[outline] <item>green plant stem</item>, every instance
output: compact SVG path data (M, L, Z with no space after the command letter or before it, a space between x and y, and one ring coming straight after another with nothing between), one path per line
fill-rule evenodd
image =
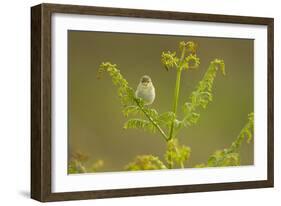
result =
M178 105L178 101L180 85L181 73L181 69L179 68L177 72L176 84L175 88L174 99L174 104L173 111L176 117L176 115ZM170 129L170 132L168 140L171 140L173 138L174 128L174 121L172 121ZM169 163L168 166L169 169L172 169L173 167L172 163ZM171 162L171 159L168 161Z
M180 60L179 65L177 69L177 73L175 89L174 94L174 100L173 111L175 115L176 116L178 105L179 94L180 88L181 75L182 69L182 63L184 59L185 53L185 49L183 49ZM171 124L169 138L169 140L173 138L174 128L174 120Z
M180 68L177 72L177 76L175 89L174 98L174 102L173 111L176 116L178 105L179 94L180 86L181 72ZM172 139L173 138L174 128L174 120L171 124L169 139Z
M185 54L185 48L183 48L179 64L177 68L177 73L175 89L174 94L174 100L173 111L176 118L176 116L178 105L179 94L180 88L181 75L182 69L182 64L184 60ZM172 139L173 138L174 128L175 125L174 120L171 124L169 136L168 141ZM173 167L172 163L169 163L168 166L169 169L172 169ZM181 168L184 168L184 166L182 162L181 164ZM172 160L168 161L171 162L171 161Z
M142 105L139 105L141 104L137 101L135 101L138 106L148 119L156 128L160 133L166 142L168 139L168 137L167 136L160 126L154 121L152 117L148 114L147 113L144 109Z

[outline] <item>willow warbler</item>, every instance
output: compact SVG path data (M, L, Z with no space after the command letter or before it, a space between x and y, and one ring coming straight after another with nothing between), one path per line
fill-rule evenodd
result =
M150 77L146 75L144 75L140 80L139 84L135 93L135 95L137 98L141 98L144 102L145 105L149 105L153 103L155 98L155 89L152 82Z

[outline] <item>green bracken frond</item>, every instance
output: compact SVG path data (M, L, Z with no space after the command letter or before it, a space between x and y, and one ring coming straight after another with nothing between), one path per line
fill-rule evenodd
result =
M86 167L87 164L85 163L89 161L89 156L82 153L78 151L74 151L76 152L71 152L71 156L70 160L68 164L68 173L70 174L87 173L94 172L98 172L101 167L103 167L104 163L103 160L100 159L95 162L94 163L92 166L88 167Z
M182 41L179 45L181 45L179 47L182 54L182 55L180 58L176 56L176 52L172 52L168 51L166 52L162 52L161 61L166 69L167 70L171 69L172 68L176 68L181 70L185 70L197 68L200 64L200 59L196 56L195 51L196 53L196 46L194 42L190 41L186 42Z
M212 102L212 91L214 80L216 76L217 72L220 67L221 70L223 75L225 75L225 68L223 60L221 60L215 59L215 60L211 62L209 67L203 78L199 83L196 90L193 92L190 98L191 100L191 105L194 109L199 106L200 106L205 109L207 105L211 100Z
M200 106L205 109L209 102L212 101L213 96L212 95L212 91L214 80L216 76L217 72L220 67L221 70L223 75L225 75L225 68L223 60L221 60L215 59L215 60L211 62L209 67L203 78L199 83L199 84L194 92L193 91L190 98L191 102L191 105L192 109L195 109Z
M231 152L230 153L227 149L225 150L219 150L217 151L208 159L207 164L208 167L214 167L231 166L236 166L240 165L240 157L239 153Z
M254 113L250 113L248 116L248 121L246 125L243 128L236 139L231 145L229 149L231 152L235 152L239 150L242 143L245 138L247 138L247 143L250 143L251 139L252 140L254 132Z
M85 165L84 167L85 161L86 163L89 159L89 156L84 154L79 151L71 151L70 154L70 159L68 165L68 173L70 174L83 173L87 173Z
M167 70L168 70L174 67L177 67L177 65L179 61L179 60L176 56L176 52L171 53L170 51L166 52L162 52L161 61L165 67L166 69Z
M158 113L155 109L151 108L143 107L143 109L145 112L147 114L155 120L158 118Z
M128 86L128 83L126 79L121 75L120 70L117 69L117 65L116 64L112 64L108 62L103 62L100 66L98 72L98 78L102 78L101 77L104 72L108 72L112 79L112 81L118 88L118 95L120 99L123 106L125 106L133 104L135 100L134 93L132 88Z
M184 61L182 63L181 67L183 70L194 69L198 68L200 64L200 59L195 55L197 54L189 54L189 55L185 57Z
M180 51L183 51L184 50L188 53L194 54L196 52L197 46L195 42L191 41L188 41L184 42L186 41L182 41L179 43L179 47Z
M127 80L123 77L118 69L116 64L112 64L109 62L103 62L100 66L98 72L98 78L101 78L102 74L106 71L111 77L113 82L118 88L118 95L124 108L123 111L124 116L127 117L131 114L132 115L141 114L149 120L137 119L133 119L129 120L125 123L124 128L140 128L151 131L156 132L154 131L159 131L163 138L167 139L167 136L160 126L157 122L158 114L155 109L145 107L142 99L135 97L134 91L128 84Z
M68 173L71 174L86 173L87 171L85 167L82 162L81 162L77 160L71 160L68 164Z
M167 168L163 162L157 157L152 155L140 155L135 158L133 162L129 163L125 168L127 170L133 171L142 170L154 170L167 169Z
M140 116L141 118L145 118L145 114L149 115L152 120L153 118L153 122L158 125L163 127L164 128L169 129L171 122L175 120L175 114L172 112L167 112L160 114L154 109L153 108L134 106L136 105L132 105L128 106L123 109L123 113L125 117L128 117L129 115L134 116ZM155 126L149 125L151 128L155 128ZM136 119L132 119L132 122L135 122ZM145 129L147 127L137 127ZM138 118L138 120L143 120L139 118ZM136 127L130 127L133 128L138 128ZM128 123L127 121L126 125Z
M158 113L155 109L142 106L144 105L142 104L138 104L140 105L130 105L125 107L122 112L123 112L124 116L127 117L130 115L134 116L135 115L140 115L145 116L144 113L144 112L148 115L154 119L157 119L158 117Z
M182 54L181 59L180 57L180 62L179 69L182 70L194 69L199 67L200 63L200 59L196 56L196 52L197 46L193 41L186 41L188 42L181 41L179 47Z
M122 110L124 111L122 111L124 116L127 117L130 115L138 115L136 114L140 113L140 108L138 106L132 105L130 105L126 107Z
M223 60L215 59L210 64L208 69L203 78L199 83L195 91L193 91L190 97L190 102L186 102L183 106L183 109L184 117L180 123L180 127L185 126L183 127L190 126L196 124L199 119L200 116L201 115L195 112L198 107L205 109L209 103L210 102L212 101L213 97L212 92L214 80L216 76L218 70L221 69L222 74L225 75L225 67L224 62Z
M175 113L168 111L170 112L166 112L159 115L158 116L156 120L158 123L159 124L166 127L168 130L171 124L175 119Z
M128 129L132 128L137 129L143 129L147 131L149 131L154 133L156 132L156 128L154 124L153 124L149 121L147 120L139 119L135 118L137 119L129 119L126 123L125 121L124 128L124 129Z
M254 115L255 114L251 113L248 116L248 121L239 134L235 141L233 142L229 148L221 150L216 151L213 155L210 156L206 164L201 164L194 166L197 167L211 167L232 166L236 166L240 165L240 157L239 150L244 139L247 138L247 143L248 143L252 140L254 125Z
M191 150L190 148L184 145L182 145L180 146L177 139L172 139L168 141L167 148L165 155L165 159L167 163L173 167L176 165L182 167L180 168L184 168L184 162L188 160L190 156Z

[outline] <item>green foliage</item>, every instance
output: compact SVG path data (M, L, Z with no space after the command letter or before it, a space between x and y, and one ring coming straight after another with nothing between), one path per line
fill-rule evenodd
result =
M212 91L214 80L216 76L216 74L219 68L221 68L222 74L225 75L225 68L223 60L214 59L216 60L212 61L208 69L203 78L199 83L195 91L190 95L191 104L187 104L184 106L189 106L188 110L194 110L198 107L201 107L205 109L209 102L211 102L213 98Z
M172 169L175 165L179 166L182 168L184 168L184 162L188 160L190 156L191 150L189 147L185 146L184 145L180 146L177 139L172 139L168 141L167 145L167 149L165 155L165 159Z
M133 162L129 163L125 168L127 170L133 171L140 170L152 170L167 169L167 168L163 162L157 157L152 155L140 155L135 158Z
M103 63L100 66L98 72L98 77L100 78L103 72L108 72L111 77L113 82L118 88L118 96L120 97L121 103L124 107L123 112L124 116L127 117L131 114L135 114L142 113L148 120L140 119L141 118L135 119L131 119L126 122L124 126L125 129L130 128L140 128L151 131L155 130L159 131L163 138L167 140L167 136L163 130L157 122L156 119L158 119L158 115L157 111L151 108L144 107L144 104L142 100L134 96L134 91L128 84L127 80L123 77L118 69L116 64L112 64L109 62Z
M141 111L139 107L134 105L130 105L126 107L125 107L122 112L124 113L122 114L126 117L129 117L129 115L136 115L140 113L141 113Z
M167 71L172 68L175 67L177 67L179 60L177 56L176 58L176 52L171 53L169 50L168 52L164 52L162 53L162 57L161 61L165 67Z
M196 56L195 51L196 53L196 46L194 42L190 41L186 42L182 41L179 47L181 52L181 56L180 58L176 56L176 52L166 51L168 52L162 52L161 61L165 68L168 70L172 68L175 68L179 70L185 70L198 68L198 67L200 64L200 59Z
M206 164L202 164L195 166L198 167L211 167L232 166L236 166L240 165L240 157L239 150L244 139L247 138L247 144L248 142L249 144L252 139L254 126L254 115L255 114L251 113L248 116L248 121L241 131L236 139L231 145L229 148L221 150L216 151L213 155L210 156Z
M195 55L197 54L190 54L186 57L185 58L182 64L182 69L186 70L190 69L194 69L198 68L200 64L200 59Z
M68 165L68 172L69 174L73 174L86 173L87 172L86 169L80 161L75 160L71 160Z
M158 116L156 119L156 120L159 125L163 125L162 126L167 128L168 130L170 126L173 121L175 121L175 113L173 112L166 112L164 113L163 113L159 115Z
M151 121L140 119L130 119L124 124L124 128L127 129L131 128L142 129L155 133L156 132L156 128L155 125L150 122Z
M231 152L230 152L226 149L222 150L218 150L213 153L208 159L207 163L205 164L201 164L194 166L198 168L201 167L214 167L231 166L236 166L240 165L240 157L239 153Z
M226 150L219 150L215 152L215 154L211 156L208 160L208 166L214 167L231 166L236 166L240 165L240 157L239 153L230 152Z
M134 117L125 121L124 128L127 129L133 128L153 132L159 132L167 144L167 148L164 156L167 166L157 157L150 155L145 155L137 156L134 161L130 163L126 166L126 170L146 170L163 169L177 167L184 168L184 165L190 157L191 149L184 145L179 145L177 134L181 128L191 126L197 123L200 117L198 109L205 109L213 99L213 86L218 70L225 76L225 65L223 60L215 59L211 62L206 72L196 88L191 94L188 102L185 102L182 108L183 118L179 120L177 113L181 76L182 71L186 71L190 69L195 69L199 67L200 61L196 54L197 45L193 41L182 42L179 43L180 56L175 52L168 51L162 52L161 61L167 71L174 69L177 71L174 96L173 110L163 113L159 113L153 108L145 106L143 101L135 96L134 89L130 87L126 79L121 74L116 65L109 62L103 63L100 66L98 76L101 77L102 73L107 72L111 77L113 82L118 88L118 95L123 106L123 115L126 117ZM239 149L244 139L247 137L247 142L251 142L253 130L253 114L249 114L249 121L242 130L235 141L226 149L217 151L208 159L207 163L198 165L195 167L206 167L229 166L240 165Z
M179 48L181 53L180 57L176 57L176 52L170 52L170 51L162 53L162 60L161 60L165 68L168 70L173 67L177 69L177 73L174 96L173 112L175 115L175 117L171 124L169 131L169 135L168 140L170 140L175 137L174 132L175 128L178 130L181 122L176 119L177 115L176 116L177 112L179 95L180 86L181 74L183 70L198 68L200 64L200 60L196 55L196 46L194 42L190 41L186 42L182 41L181 43L180 41Z
M204 109L206 108L208 104L212 101L213 97L212 91L213 87L214 80L216 76L218 69L221 69L222 74L225 75L225 67L224 62L223 60L215 59L210 64L210 65L203 78L199 83L195 91L193 91L190 97L190 102L186 102L183 106L183 112L184 116L182 120L180 121L178 125L178 129L196 124L200 117L200 114L199 114L195 111L200 107Z
M116 64L112 64L108 62L104 63L104 61L100 66L98 72L98 78L102 78L101 77L104 72L108 72L112 79L112 81L118 88L118 95L120 99L123 106L126 106L131 104L134 103L135 99L133 90L132 88L128 86L128 83L126 79L121 75L120 70L117 69L117 65Z
M72 174L81 173L85 173L87 172L85 167L84 164L84 163L88 161L89 157L87 155L80 153L82 152L76 151L75 152L71 152L70 160L68 164L68 173Z
M117 65L106 62L101 64L98 72L98 76L101 77L102 73L108 72L111 77L113 82L118 88L118 96L120 97L122 105L124 106L123 113L125 117L141 115L141 117L130 119L124 124L124 129L132 128L136 128L154 132L158 130L165 140L170 140L173 135L173 130L174 126L178 130L183 126L188 126L194 124L196 124L200 116L199 114L195 112L195 108L199 105L206 107L207 103L206 97L211 102L211 90L214 78L216 74L218 64L224 65L221 60L213 60L203 79L200 83L196 91L191 95L191 103L186 103L184 106L184 117L181 121L176 118L176 112L180 82L180 73L176 87L175 104L173 112L166 112L160 115L158 113L155 109L145 107L142 100L134 96L134 90L128 86L127 80L121 75L120 70L117 69ZM183 70L187 70L190 68L197 68L201 62L195 53L196 51L196 46L194 42L190 41L186 42L182 41L179 47L181 54L180 58L176 56L176 52L163 52L161 61L166 68L169 69L174 67L180 72ZM170 129L170 137L166 134Z
M195 43L191 41L186 42L182 41L181 43L180 41L180 51L182 52L180 61L179 65L178 70L183 70L194 69L198 68L200 64L200 60L196 55L196 47L197 47Z
M179 48L182 53L185 49L188 53L192 53L192 54L196 52L197 46L195 42L191 41L186 41L188 42L182 41L179 43Z
M239 150L244 139L247 138L247 143L250 143L251 139L252 141L254 130L254 113L250 113L248 116L248 121L247 123L240 132L238 136L234 142L231 145L229 150L232 152L235 152Z
M68 165L68 173L71 174L88 173L99 172L99 171L104 165L104 164L103 160L98 160L91 165L91 166L87 168L84 163L77 160L70 160L69 164Z
M89 157L86 155L81 153L81 152L75 151L77 152L72 152L71 155L70 160L68 164L68 173L71 174L87 173L94 172L98 172L100 168L102 168L104 164L103 160L98 160L91 166L87 168L85 165L86 162L89 161Z
M158 117L158 113L155 109L146 107L144 106L142 101L139 99L135 98L135 101L136 105L130 105L124 108L122 112L125 117L129 117L130 115L132 116L141 115L141 117L146 117L146 115L147 115L153 119L156 120Z
M146 114L152 119L155 124L152 123L152 121L142 119L138 118L130 119L126 122L125 121L124 128L126 129L130 128L134 128L143 129L149 131L154 132L158 131L156 125L160 126L167 129L168 130L172 121L174 121L176 115L172 112L167 112L160 114L154 109L149 108L145 107L134 106L130 105L123 109L123 113L125 117L128 117L129 115L134 116L139 116L145 119L146 115Z

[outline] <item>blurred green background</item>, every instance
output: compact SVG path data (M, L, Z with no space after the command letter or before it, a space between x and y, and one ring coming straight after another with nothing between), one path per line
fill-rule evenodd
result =
M254 108L253 83L254 74L253 51L254 41L249 39L212 38L206 37L157 35L76 31L68 31L68 139L69 157L72 152L78 152L88 156L86 168L98 160L103 160L104 164L100 171L122 171L125 165L134 159L136 155L149 154L158 155L163 161L163 156L166 146L159 134L153 134L136 129L124 130L122 125L126 120L121 113L122 107L118 98L116 88L107 74L100 80L96 79L97 70L101 62L106 61L117 64L123 75L134 89L137 87L141 76L146 74L151 77L156 90L156 98L152 106L160 113L172 110L174 89L176 76L176 70L166 71L162 65L160 59L162 51L178 51L179 41L193 41L198 44L197 55L201 61L200 69L184 71L182 77L178 112L181 112L181 107L196 87L206 71L211 60L219 58L225 61L227 75L223 77L219 71L215 80L213 92L214 96L213 100L206 109L200 111L201 117L198 124L192 127L182 129L178 136L180 142L191 147L191 156L186 167L192 167L196 164L206 162L209 156L216 150L228 147L235 139L246 122L248 113L252 112ZM253 143L248 144L244 143L241 150L241 165L252 165L254 160L253 151Z

